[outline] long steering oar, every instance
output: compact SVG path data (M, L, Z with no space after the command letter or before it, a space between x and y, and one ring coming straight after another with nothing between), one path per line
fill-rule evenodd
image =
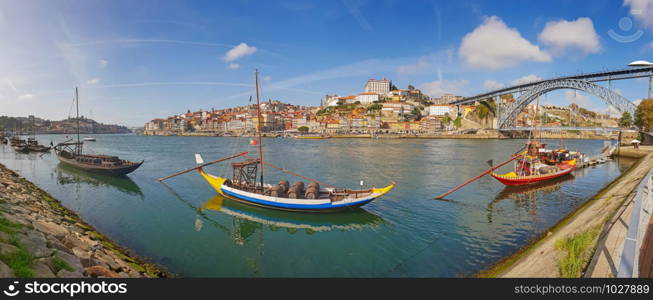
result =
M462 184L451 190L435 198L436 199L441 199L446 196L452 193L466 185L484 176L501 167L523 155L516 155L518 156L514 156L509 160L501 164L486 171L479 175L468 180Z
M170 178L187 173L194 170L213 164L228 160L242 156L244 156L248 154L248 152L242 152L237 154L227 157L209 162L200 165L183 171L178 172L174 174L158 179L158 181L163 181Z

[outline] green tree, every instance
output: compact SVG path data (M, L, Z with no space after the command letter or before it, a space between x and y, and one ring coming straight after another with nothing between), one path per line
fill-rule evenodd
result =
M653 130L653 99L646 99L641 101L636 110L635 115L635 119L634 123L644 131L649 131Z
M298 131L305 133L309 131L309 127L305 126L300 126L299 128L298 126Z
M409 84L407 88L409 89L407 90L415 90L415 87L414 86Z
M452 120L449 114L447 112L442 119L442 123L446 124L446 125L450 124Z
M453 122L453 123L456 128L460 128L462 125L462 119L459 115Z
M632 126L633 122L633 121L632 117L630 113L626 111L626 112L623 113L621 118L619 122L619 126L622 127L626 128Z

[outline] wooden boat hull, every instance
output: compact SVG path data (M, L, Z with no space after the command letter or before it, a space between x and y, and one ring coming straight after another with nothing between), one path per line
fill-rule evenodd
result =
M367 195L356 198L346 198L342 200L332 202L331 199L297 199L274 197L245 191L232 187L227 186L223 183L228 179L208 174L200 168L198 170L203 177L218 193L231 199L245 204L272 209L297 212L325 213L349 210L365 205L387 193L394 187L394 183L384 188L375 188Z
M23 153L29 153L30 151L28 147L26 146L15 146L13 147L16 152Z
M552 174L541 175L521 176L509 176L493 173L490 175L505 185L510 186L524 185L542 182L565 176L569 174L575 170L575 165L568 168Z
M110 175L126 175L134 171L140 167L144 161L130 165L114 168L110 168L85 164L80 163L73 159L71 159L57 155L58 159L63 163L70 166L90 172L101 174Z
M50 151L51 147L41 146L28 146L29 150L29 151L36 152L46 152Z
M331 137L326 136L296 136L293 138L298 139L327 139Z

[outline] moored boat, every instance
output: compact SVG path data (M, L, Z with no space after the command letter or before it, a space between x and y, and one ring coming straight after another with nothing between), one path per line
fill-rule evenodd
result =
M313 180L306 190L302 188L303 184L300 180L291 187L287 181L276 185L255 183L247 181L236 181L206 173L203 169L199 168L199 172L208 183L220 194L236 201L250 205L287 211L310 212L335 212L359 207L369 203L387 193L395 186L394 182L386 187L356 190L332 188L321 188ZM256 167L261 163L257 160L249 160L239 164L245 167ZM241 170L236 170L235 174Z
M29 153L30 151L26 143L20 143L13 146L13 147L16 152L23 153Z
M39 144L37 140L34 138L28 138L27 145L29 151L36 152L46 152L50 151L51 147L46 146Z
M141 166L144 161L139 162L135 162L122 159L116 156L106 155L99 155L83 154L82 148L84 143L80 139L79 130L78 93L76 88L77 116L77 142L68 141L57 144L54 148L58 159L63 163L76 168L95 173L120 176L128 174L134 171Z
M292 136L296 139L327 139L331 137L327 135L317 134L304 134L302 135L298 135Z
M564 152L560 152L544 149L545 144L537 142L531 142L527 144L527 150L517 156L520 156L515 160L514 171L502 174L492 172L490 175L505 185L509 186L530 184L549 180L567 175L574 171L576 168L577 157L568 154L568 151Z

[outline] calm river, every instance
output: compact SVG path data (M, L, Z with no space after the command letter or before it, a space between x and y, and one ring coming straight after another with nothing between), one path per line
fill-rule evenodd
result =
M431 199L487 169L486 161L492 159L498 164L523 145L524 140L405 140L338 139L318 140L265 139L266 159L275 164L330 184L355 188L363 181L365 186L381 187L396 181L398 186L385 196L353 212L324 215L279 212L245 206L216 196L216 192L195 172L172 178L162 185L157 178L194 166L194 153L201 153L207 162L241 151L257 152L257 147L249 146L247 138L169 137L122 135L96 135L98 142L85 142L86 152L115 155L135 161L145 160L144 165L126 178L113 178L87 174L60 165L54 154L16 154L10 146L0 146L0 162L19 173L53 195L110 238L178 274L187 277L444 277L469 276L515 251L587 200L632 164L633 160L620 160L576 171L573 175L549 184L526 188L506 188L488 175L447 197L449 202ZM564 146L591 154L598 153L605 142L592 140L566 140ZM210 173L230 175L229 164L206 167ZM37 138L43 143L64 141L64 135L44 135ZM266 167L266 179L275 182L285 176ZM554 146L560 141L548 141Z

